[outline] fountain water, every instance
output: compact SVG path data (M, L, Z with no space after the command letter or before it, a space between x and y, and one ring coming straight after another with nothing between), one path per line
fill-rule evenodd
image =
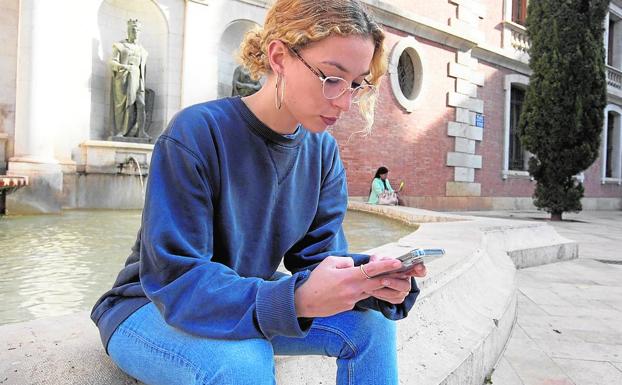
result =
M141 165L140 164L136 157L132 155L129 155L124 163L123 162L120 166L121 170L126 165L132 164L133 163L135 171L137 171L140 179L141 190L143 199L143 202L145 198L145 194L144 177L142 171Z
M141 210L66 210L62 216L50 215L7 216L0 220L0 273L0 325L46 317L51 317L90 309L103 292L109 289L112 281L125 261L141 224ZM351 251L357 253L379 246L390 240L399 239L411 233L414 228L401 222L361 212L348 211L343 225ZM0 374L3 369L6 350L0 353ZM0 330L0 342L4 343L5 337ZM0 376L0 383L7 385L12 382L2 382L4 378Z

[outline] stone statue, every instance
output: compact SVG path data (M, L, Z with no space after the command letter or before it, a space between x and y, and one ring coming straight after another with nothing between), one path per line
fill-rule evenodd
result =
M232 90L232 96L248 96L253 94L258 91L261 87L260 81L251 79L250 73L246 67L240 65L236 67L233 75Z
M130 19L127 23L127 39L113 44L110 64L112 72L111 85L111 108L113 132L114 138L140 138L145 142L151 139L147 133L146 90L145 85L147 52L139 43L139 36L141 29L141 23L136 19Z

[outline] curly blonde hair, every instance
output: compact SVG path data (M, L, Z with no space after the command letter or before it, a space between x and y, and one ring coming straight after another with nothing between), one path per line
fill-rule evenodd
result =
M240 47L239 59L244 66L248 68L252 78L256 80L263 75L271 72L267 51L268 44L274 40L279 40L295 49L300 49L310 43L319 41L332 35L345 36L356 36L371 37L374 43L375 48L371 63L368 81L378 88L381 78L387 70L387 61L383 44L385 37L383 30L361 2L357 0L276 0L267 13L263 27L258 27L247 32ZM359 105L361 113L367 124L363 132L369 133L373 124L376 93L371 93L369 97L360 100Z

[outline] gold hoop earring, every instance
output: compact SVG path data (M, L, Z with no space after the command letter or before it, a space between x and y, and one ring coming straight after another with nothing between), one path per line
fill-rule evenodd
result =
M277 78L275 84L275 106L277 110L280 110L282 106L282 102L284 97L284 94L285 80L280 73L277 73ZM279 98L279 95L279 86L280 84L281 94Z

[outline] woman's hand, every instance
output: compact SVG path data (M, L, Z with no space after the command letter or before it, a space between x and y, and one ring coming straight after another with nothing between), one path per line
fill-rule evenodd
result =
M424 277L427 272L425 265L422 262L421 264L417 264L411 269L407 271L398 273L394 273L383 276L386 281L382 288L380 288L368 293L372 296L381 300L394 304L398 304L402 303L411 290L411 277ZM392 260L396 259L389 257L383 257L372 255L370 259L370 263L375 261Z
M373 276L399 268L400 262L392 258L382 259L376 257L362 267L355 267L352 259L348 257L337 257L331 256L324 259L311 273L306 282L296 289L295 296L295 306L298 317L325 317L353 309L357 302L372 296L394 303L401 303L410 290L410 278L402 278L391 275L373 278Z

